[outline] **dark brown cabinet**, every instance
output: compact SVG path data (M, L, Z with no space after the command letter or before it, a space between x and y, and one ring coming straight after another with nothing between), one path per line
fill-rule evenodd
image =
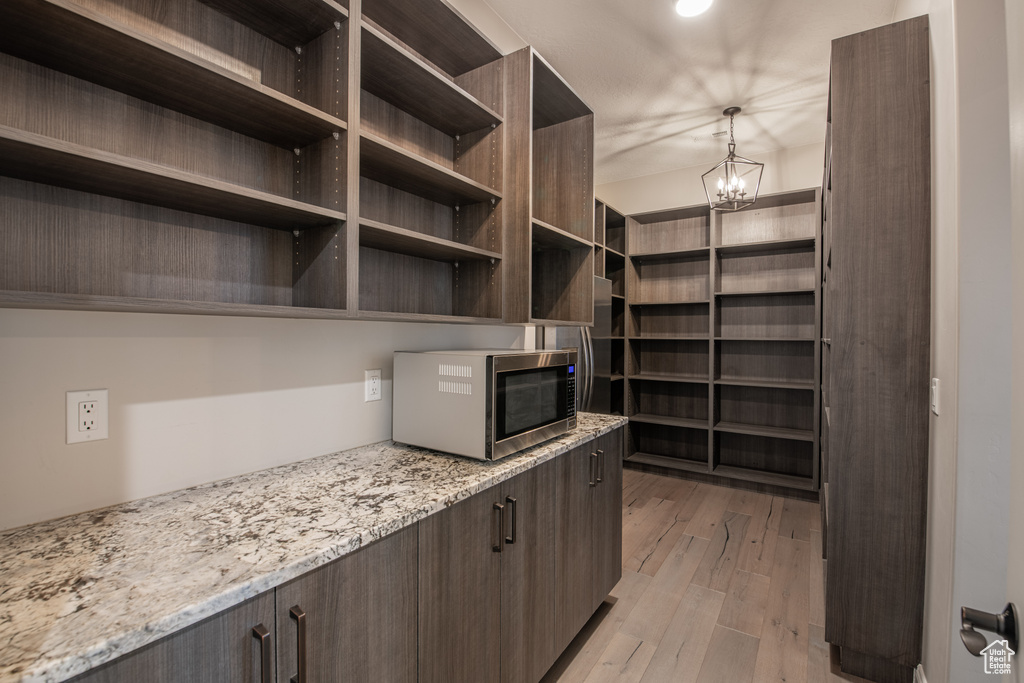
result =
M621 577L622 429L618 429L560 457L556 462L555 569L555 626L556 648L559 653L569 644Z
M536 682L556 658L553 639L554 545L552 522L554 499L553 462L549 462L527 471L420 522L420 608L419 673L421 681L455 682L501 681L505 683Z
M840 647L842 670L881 683L909 683L922 656L929 431L930 267L931 254L929 41L927 16L833 40L824 201L825 228L823 397L825 420L822 438L826 482L823 531L827 531L826 640Z
M126 681L147 681L153 683L268 683L274 680L274 592L270 591L110 663L73 679L74 683L122 683Z
M278 681L288 681L303 668L306 683L331 683L342 680L408 682L416 681L417 577L417 529L409 527L311 572L278 588L276 592Z

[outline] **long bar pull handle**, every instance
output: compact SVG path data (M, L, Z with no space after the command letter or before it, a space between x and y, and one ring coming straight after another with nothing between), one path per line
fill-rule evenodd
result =
M505 542L509 544L514 544L516 540L517 510L516 504L517 502L516 498L507 495L505 503L511 507L511 535L505 538Z
M603 450L597 449L598 461L598 471L596 479L597 484L603 482L604 470L604 465L605 455Z
M258 623L252 630L252 635L260 642L260 683L272 683L270 633L263 623Z
M497 542L492 546L492 550L499 553L502 552L503 545L502 540L504 532L504 514L505 506L499 503L494 503L492 508L498 512L497 525Z
M590 455L589 470L589 478L590 476L589 485L591 487L596 487L596 466L598 457L596 453L592 452Z
M302 610L300 606L296 605L290 609L290 615L297 621L297 674L291 677L291 683L306 683L306 613Z

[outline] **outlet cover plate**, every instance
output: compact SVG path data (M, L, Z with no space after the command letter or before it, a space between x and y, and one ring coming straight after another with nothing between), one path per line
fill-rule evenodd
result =
M370 370L365 370L365 391L364 402L378 401L382 400L382 386L381 369L374 369Z
M109 405L107 388L91 390L66 392L66 444L108 439L108 423Z

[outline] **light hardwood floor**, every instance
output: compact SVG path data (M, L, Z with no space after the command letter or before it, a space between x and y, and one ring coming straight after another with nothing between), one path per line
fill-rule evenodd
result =
M544 678L544 683L614 681L652 683L834 683L863 680L842 674L831 663L829 646L824 640L824 588L819 509L818 504L626 470L623 481L623 575L615 590Z

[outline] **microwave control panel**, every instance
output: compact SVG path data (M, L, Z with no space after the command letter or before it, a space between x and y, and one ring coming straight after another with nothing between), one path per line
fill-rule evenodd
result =
M571 363L568 367L567 384L567 418L572 418L576 416L576 384L575 365Z

